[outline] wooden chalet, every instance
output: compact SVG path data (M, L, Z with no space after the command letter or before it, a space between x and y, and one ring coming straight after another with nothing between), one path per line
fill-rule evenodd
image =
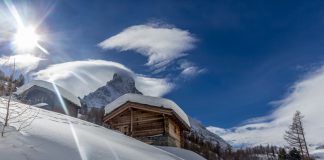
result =
M145 96L137 94L125 94L109 104L105 108L105 115L103 121L104 125L112 129L117 130L121 132L126 135L133 137L146 143L154 145L166 146L183 147L184 141L184 131L188 131L190 127L189 119L185 113L177 104L170 100L162 98Z
M38 80L34 80L20 87L15 93L19 99L23 102L27 104L33 105L37 107L61 113L75 117L77 117L78 111L80 108L80 102L78 98L74 96L74 95L63 88L55 84L49 82Z

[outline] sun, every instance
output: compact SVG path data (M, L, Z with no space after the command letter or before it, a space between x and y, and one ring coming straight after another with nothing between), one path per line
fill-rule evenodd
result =
M28 26L30 27L22 27L18 29L14 36L14 42L16 48L20 50L31 50L37 47L38 47L39 44L38 43L40 39L38 34L36 32L34 27Z

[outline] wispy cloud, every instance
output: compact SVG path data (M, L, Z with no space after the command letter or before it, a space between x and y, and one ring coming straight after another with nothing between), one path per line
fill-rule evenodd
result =
M35 79L40 79L50 81L54 81L61 86L68 89L77 96L81 97L90 92L95 90L100 87L106 84L106 82L112 79L114 73L125 73L133 77L137 88L146 95L157 96L161 96L167 93L172 90L173 84L168 81L168 79L158 78L153 78L138 74L135 73L131 70L125 66L119 63L109 61L101 60L86 60L84 61L74 61L57 64L52 65L45 69L35 73Z
M37 68L40 62L41 61L45 59L28 54L19 54L21 55L5 56L0 57L0 65L5 67L9 67L12 68L15 63L15 68L24 73L27 73Z
M304 116L304 124L306 135L306 137L310 144L324 144L324 125L323 126L324 118L323 114L324 112L324 97L323 99L324 91L324 67L323 67L309 74L304 78L293 85L293 86L287 96L283 99L274 103L278 106L270 115L250 120L248 123L241 126L232 128L227 130L213 127L208 127L209 130L221 134L223 138L231 142L236 146L245 145L271 144L280 145L284 145L286 144L283 138L284 132L288 127L292 120L292 116L296 110L301 111Z
M185 78L189 78L194 77L198 75L207 71L208 70L204 68L200 68L193 63L189 61L185 60L181 61L180 60L180 65L179 67L181 71L180 76Z
M185 52L190 50L194 47L194 43L196 40L190 32L168 25L152 24L146 24L144 25L137 25L127 28L121 32L116 35L109 38L100 43L99 46L105 49L117 49L121 51L125 51L132 50L143 55L143 56L148 57L148 62L145 64L156 69L158 69L169 64L172 61L187 54Z

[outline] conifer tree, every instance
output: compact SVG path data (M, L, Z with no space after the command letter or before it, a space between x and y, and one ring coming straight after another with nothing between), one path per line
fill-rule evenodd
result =
M310 158L306 141L305 136L304 129L302 121L303 117L299 111L296 111L296 112L294 115L292 124L289 126L289 130L287 131L286 132L284 138L290 146L290 148L294 148L298 150L303 158L306 157L304 158L310 159Z
M299 151L294 147L290 150L289 154L289 158L288 156L289 160L301 160L302 158Z
M23 85L24 85L25 81L25 79L23 75L21 73L18 78L16 83L17 87L19 87Z
M278 159L281 160L287 160L287 154L284 148L280 148L279 151Z

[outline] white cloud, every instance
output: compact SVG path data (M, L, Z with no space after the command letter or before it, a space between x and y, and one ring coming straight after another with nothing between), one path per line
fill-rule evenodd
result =
M1 57L0 60L0 65L5 66L3 67L8 67L12 68L13 66L14 63L16 68L17 69L24 73L27 73L37 68L40 62L41 61L45 59L28 54L19 54L21 55L5 56Z
M188 78L196 76L202 73L206 72L206 69L200 68L198 67L194 64L193 63L186 60L184 60L180 62L180 70L182 70L180 74L180 76L185 77L183 78Z
M105 40L98 45L104 49L118 49L121 51L133 50L143 55L144 56L148 57L147 65L151 66L155 68L160 68L167 65L172 61L178 58L186 55L185 52L195 47L193 43L197 40L187 31L173 27L154 24L147 24L145 25L137 25L127 28L118 34Z
M128 74L134 78L137 87L142 93L146 95L157 96L161 96L169 92L174 86L166 79L152 78L137 74L132 71L123 65L115 62L100 60L87 60L85 61L74 61L57 64L52 65L45 69L35 73L35 79L40 79L50 81L54 81L58 84L64 88L66 88L77 96L83 97L84 95L89 93L106 84L106 82L112 79L114 73L124 73Z
M308 75L303 79L295 84L291 89L288 95L282 100L275 102L277 107L270 115L252 120L249 124L245 124L241 126L225 130L222 131L220 128L208 127L208 129L216 133L220 133L225 140L232 142L235 146L244 145L273 144L276 145L284 145L286 144L283 138L284 133L290 123L291 123L293 114L297 110L301 111L304 116L304 125L307 139L310 144L318 145L319 144L324 144L324 124L323 126L324 118L324 97L323 99L324 91L324 66L316 71Z
M209 126L211 127L207 127L209 131L210 131L220 136L226 135L227 134L231 132L230 130L222 128L217 127L213 127Z

